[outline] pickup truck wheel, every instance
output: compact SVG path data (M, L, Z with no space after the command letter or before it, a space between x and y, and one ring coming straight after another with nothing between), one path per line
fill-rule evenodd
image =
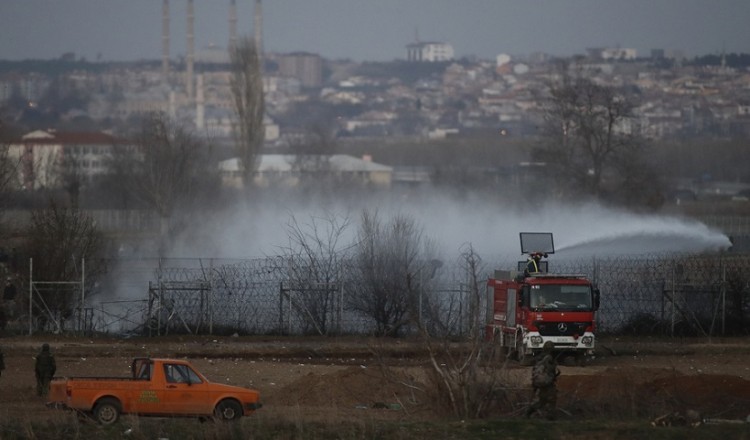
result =
M218 404L215 410L215 417L221 420L228 421L238 420L242 415L242 408L239 403L233 400L224 400Z
M110 425L115 423L119 418L121 407L119 401L113 398L102 398L95 406L93 412L94 417L101 425Z

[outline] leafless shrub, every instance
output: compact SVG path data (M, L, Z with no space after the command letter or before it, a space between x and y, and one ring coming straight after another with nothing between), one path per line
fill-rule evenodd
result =
M420 335L429 354L431 369L430 377L436 399L445 403L456 418L479 418L487 415L489 411L502 397L506 385L502 379L502 372L508 359L500 360L496 345L484 340L483 335L484 328L474 319L466 340L459 343L451 343L449 338L431 335L424 326L420 326ZM467 273L470 295L469 316L480 316L481 300L481 259L471 245L467 245L461 256Z
M341 241L350 223L348 218L340 218L330 214L326 217L311 216L307 223L302 224L292 215L286 227L289 243L283 250L288 264L287 269L288 285L282 287L302 322L308 323L307 327L322 335L329 333L331 321L341 308L335 306L340 304L341 275L341 261L343 249ZM295 293L299 293L294 300L291 296Z
M39 290L40 303L35 305L41 310L48 312L59 312L62 319L69 317L80 296L80 291L71 289L67 283L80 281L83 273L82 261L86 264L85 270L87 295L94 292L97 280L105 273L106 267L102 257L106 246L104 237L96 227L92 219L79 210L59 207L54 202L50 202L50 207L33 212L30 223L25 234L27 238L24 248L24 253L33 259L33 280L54 283L51 288Z
M362 216L355 248L354 264L351 272L353 291L349 299L348 308L373 319L378 335L398 336L418 317L419 295L422 289L420 274L430 252L431 242L423 236L423 231L413 218L403 215L397 215L389 223L384 223L375 212L364 210Z
M416 324L419 331L419 344L428 356L428 363L424 368L424 377L419 379L401 374L386 365L385 360L380 360L381 368L386 378L405 387L405 395L411 396L411 402L417 406L429 404L431 409L459 419L472 419L486 417L491 414L509 413L513 411L518 400L518 391L506 373L507 358L500 356L496 345L483 339L483 328L478 322L469 326L469 332L465 339L457 341L445 332L430 333L430 327L417 319ZM481 260L471 245L467 245L461 255L467 275L471 299L469 313L478 314L482 304L480 300L482 268Z

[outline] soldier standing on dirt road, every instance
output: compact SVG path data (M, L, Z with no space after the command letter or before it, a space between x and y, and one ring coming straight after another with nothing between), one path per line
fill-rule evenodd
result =
M2 347L0 347L0 377L2 374L2 372L5 368L4 359L4 355L2 349Z
M35 365L35 372L37 383L37 395L41 397L47 395L49 391L49 384L56 371L56 365L54 356L50 352L49 344L44 343L39 354L37 355Z
M527 418L536 412L538 412L549 420L554 420L555 418L557 396L556 381L560 373L557 367L557 362L553 354L553 343L549 341L544 344L543 349L544 356L536 363L532 370L532 378L533 396L532 401L526 411L525 415Z

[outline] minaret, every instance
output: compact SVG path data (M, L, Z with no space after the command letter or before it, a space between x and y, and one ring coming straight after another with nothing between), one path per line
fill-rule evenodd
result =
M203 75L198 73L196 80L197 80L196 89L196 114L195 125L198 130L203 130L205 127L205 104L203 80Z
M170 64L169 66L169 0L163 0L162 7L162 72L164 83L168 82Z
M256 47L258 54L262 57L263 48L262 39L262 9L261 0L255 0L254 17L254 35Z
M194 0L188 0L187 7L187 57L186 88L188 100L192 102L194 97L193 75L194 65Z
M229 51L233 50L236 46L237 40L237 19L236 0L231 0L230 4L229 19Z

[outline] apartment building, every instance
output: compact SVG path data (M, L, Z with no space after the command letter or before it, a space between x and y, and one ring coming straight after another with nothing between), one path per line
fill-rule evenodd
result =
M406 45L407 55L407 61L418 62L439 62L454 60L454 52L453 48L450 44L441 42L417 42Z

